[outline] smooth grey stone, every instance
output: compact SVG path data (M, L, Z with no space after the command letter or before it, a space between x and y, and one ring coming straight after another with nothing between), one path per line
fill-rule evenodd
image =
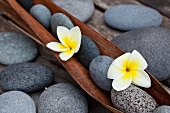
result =
M52 15L51 20L51 28L54 35L55 36L57 37L57 27L60 26L64 26L68 28L69 29L73 28L74 26L72 22L69 17L68 18L65 14L61 13L56 13Z
M135 29L140 28L152 26L157 26L161 25L162 21L162 17L159 12L151 8L145 6L133 5L127 4L129 5L120 5L114 6L106 10L106 12L104 14L104 19L107 25L109 25L109 26L117 29L124 30L126 31Z
M0 63L3 64L7 65L14 64L18 63L25 62L33 60L36 56L38 52L36 44L33 40L26 36L21 35L16 33L8 32L3 32L1 33L0 34Z
M67 83L61 83L54 85L45 90L41 95L39 99L38 108L38 112L41 113L88 113L88 103L84 95L80 89L79 88Z
M28 11L29 11L29 10L33 5L32 0L17 0L18 3L24 8Z
M102 89L106 91L111 91L112 87L112 80L108 79L107 77L107 73L110 66L114 59L110 57L106 56L98 56L94 58L90 64L89 69L90 74L94 82Z
M114 38L113 38L112 42L116 45L122 49L126 52L131 52L134 50L135 50L139 51L146 60L148 64L148 66L147 70L160 81L168 79L170 76L170 59L169 61L170 55L170 30L166 28L160 27L149 27L147 28L143 28L127 32L120 35Z
M148 93L137 87L133 85L130 85L128 88L122 91L118 91L118 92L113 89L112 89L111 93L111 97L113 105L120 110L126 113L146 113L150 112L149 113L154 111L154 110L157 106L157 104L153 97L151 97Z
M33 101L30 96L22 92L18 91L9 91L11 92L7 92L0 95L0 113L36 113L36 110L35 105Z
M170 106L164 105L162 106L160 106L155 109L153 113L170 113Z
M53 0L53 2L62 8L75 17L81 21L84 22L88 21L93 14L94 10L94 4L92 0Z
M38 5L34 5L30 10L30 14L36 19L41 23L39 24L41 24L46 28L48 29L50 26L51 13L49 9L45 6L41 4L36 4Z
M77 59L88 69L91 61L96 57L100 55L100 52L96 44L88 37L84 35L82 37L81 44L80 48L77 54L76 55Z
M21 64L16 64L8 66L2 71L1 70L0 77L0 87L1 87L5 90L9 91L10 90L18 90L26 92L32 92L40 90L49 85L53 80L53 74L52 70L48 67L44 65L35 63L19 63Z

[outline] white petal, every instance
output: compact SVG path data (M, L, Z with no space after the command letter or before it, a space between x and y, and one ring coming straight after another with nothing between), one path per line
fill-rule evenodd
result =
M146 69L148 65L146 61L138 51L134 50L130 56L128 64L128 67L132 69L140 69L145 70Z
M57 33L59 40L64 46L68 47L68 39L69 29L63 26L58 26L57 29Z
M70 48L67 48L63 45L61 43L55 42L51 42L49 43L45 46L52 50L58 52L60 52L66 51Z
M113 79L112 86L116 91L120 91L124 90L129 87L132 81L132 75L131 77L130 73L125 73L127 74L122 77L114 80Z
M126 73L126 71L119 68L112 64L111 64L108 70L107 74L107 78L112 79L116 79L121 77L125 75Z
M70 30L69 35L69 43L74 41L79 42L77 46L75 47L75 51L76 53L79 49L81 41L81 32L79 27L77 26L75 27L74 27ZM76 38L75 39L75 37L76 37ZM71 46L71 45L70 44L70 46Z
M130 71L132 71L132 83L138 86L145 87L145 88L149 88L151 85L151 81L149 76L145 71L138 69L134 69Z
M73 37L71 41L70 40L69 45L72 49L73 47L75 51L74 53L77 53L80 48L81 42L81 38L76 36L77 37Z
M130 53L126 53L122 55L114 60L113 63L114 65L121 69L125 69L124 70L127 68L128 61L131 54Z
M72 57L74 53L74 49L73 49L60 53L59 57L60 55L61 60L66 61Z

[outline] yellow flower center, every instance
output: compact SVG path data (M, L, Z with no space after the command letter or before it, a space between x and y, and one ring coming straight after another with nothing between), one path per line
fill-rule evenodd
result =
M130 68L126 68L126 72L130 72Z

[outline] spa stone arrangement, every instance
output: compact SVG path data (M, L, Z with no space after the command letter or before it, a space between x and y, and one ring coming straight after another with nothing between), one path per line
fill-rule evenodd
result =
M97 102L88 100L90 97L80 88L63 67L61 69L61 64L55 58L55 62L58 67L49 66L35 62L33 61L38 57L39 51L39 45L27 36L16 33L8 32L2 32L0 35L0 63L7 66L0 72L0 86L5 92L0 95L0 113L76 113L100 113L89 107L93 104L99 108L101 113L109 113L111 112ZM144 57L148 64L147 70L152 73L157 80L167 82L168 86L170 86L170 59L170 29L159 27L162 22L162 17L159 12L151 8L145 6L131 5L118 5L110 8L105 12L104 17L105 23L109 26L116 29L127 31L114 38L111 41L126 52L132 52L133 50L137 50ZM165 105L163 106L159 106L153 97L139 87L132 84L127 88L117 92L112 86L113 80L108 79L108 71L112 63L116 60L108 56L101 55L100 51L94 41L87 36L81 33L81 42L79 50L73 56L85 67L89 70L91 77L98 87L105 91L110 93L110 97L113 103L113 107L126 113L170 113L170 106ZM78 27L74 26L72 20L63 13L56 13L52 15L49 9L45 6L41 4L33 5L32 0L17 0L35 19L58 39L60 33L58 30L61 26L65 29L71 30ZM88 21L94 12L94 3L90 0L82 1L84 0L52 0L55 3L81 21L84 22ZM67 80L61 81L56 77L66 75ZM54 69L57 69L59 75L55 76ZM59 80L58 83L54 83L54 79ZM50 53L49 53L50 57L55 57ZM47 52L46 48L44 48Z

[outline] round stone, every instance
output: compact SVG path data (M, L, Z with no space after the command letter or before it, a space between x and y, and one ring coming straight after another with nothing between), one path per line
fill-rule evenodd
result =
M90 74L93 80L100 88L104 90L109 91L112 89L112 80L108 79L107 77L107 73L110 66L114 59L110 58L112 57L104 56L98 56L94 58L90 64L89 69Z
M30 14L36 19L41 23L39 24L42 24L45 28L49 28L50 26L51 13L49 9L45 6L40 4L36 4L38 5L34 5L30 10Z
M88 113L88 103L84 95L79 88L76 87L70 84L66 83L60 83L55 85L54 85L50 87L42 93L39 99L38 108L38 112L43 113Z
M57 27L60 26L64 26L68 28L69 29L73 28L74 26L72 22L69 18L69 16L68 18L65 14L61 13L56 13L52 15L51 20L51 28L54 35L55 36L57 37Z
M111 93L111 97L113 105L120 110L127 113L148 113L153 112L153 111L157 106L157 104L153 97L152 97L147 93L141 89L133 85L129 85L131 86L126 89L122 91L118 91L118 92L113 89L112 89Z
M32 99L26 94L22 92L18 91L9 91L11 92L2 93L4 94L0 95L0 113L36 113L36 110L35 105Z
M139 28L147 27L152 26L157 26L161 25L162 21L162 17L159 12L151 8L145 6L133 5L118 5L110 8L104 13L104 19L107 25L114 28L127 31L127 30L131 30Z
M17 0L18 3L24 8L28 11L29 11L29 10L33 5L32 0Z
M38 52L36 44L33 40L26 36L21 35L16 33L8 32L3 32L1 33L0 34L0 49L1 47L0 51L1 55L0 53L0 63L3 64L8 65L18 63L25 62L33 60L36 56Z
M44 65L35 63L19 63L21 64L16 64L8 66L2 71L1 70L0 77L0 87L1 87L5 90L18 90L26 92L32 92L43 89L44 88L50 84L53 80L53 74L52 70L48 67Z
M162 106L160 106L155 109L153 113L170 113L170 106L164 105Z
M148 66L147 70L160 81L168 79L170 76L170 59L169 61L170 55L170 30L166 28L160 27L149 27L147 28L143 28L127 32L120 35L114 38L113 38L112 42L116 45L122 49L126 52L131 52L134 50L135 50L139 51L146 60L148 64Z
M53 2L62 8L75 17L80 20L80 21L85 22L93 15L94 9L94 2L93 4L92 0L63 0L65 1L61 0L53 0Z
M82 37L81 44L80 48L77 54L76 55L77 59L88 69L91 61L96 57L100 55L100 52L96 44L88 37L84 35Z

